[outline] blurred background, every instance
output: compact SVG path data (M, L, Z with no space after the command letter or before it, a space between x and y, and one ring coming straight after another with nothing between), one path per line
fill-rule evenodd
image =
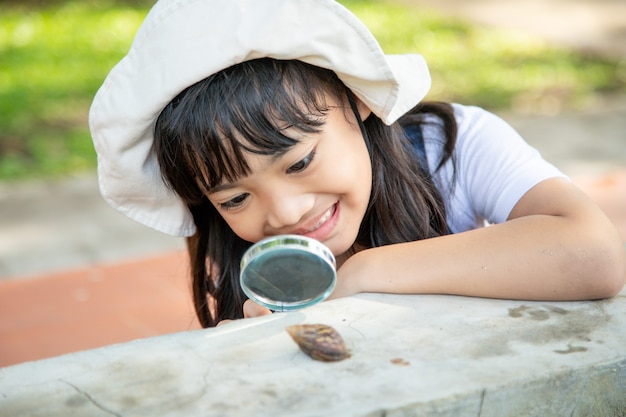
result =
M124 56L152 1L138 0L17 0L0 2L0 366L165 333L197 328L187 288L187 262L182 239L166 236L138 224L109 208L99 195L95 173L96 159L87 124L90 102L110 69ZM419 52L427 58L434 82L428 98L482 106L502 116L548 159L573 178L608 213L626 240L626 18L626 2L609 0L403 0L371 1L340 1L360 17L373 32L387 53Z

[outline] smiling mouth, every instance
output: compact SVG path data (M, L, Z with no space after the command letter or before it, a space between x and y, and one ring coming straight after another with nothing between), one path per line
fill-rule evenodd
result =
M336 204L332 206L322 215L322 216L315 225L306 231L306 233L310 233L318 229L331 218L334 213L336 209Z

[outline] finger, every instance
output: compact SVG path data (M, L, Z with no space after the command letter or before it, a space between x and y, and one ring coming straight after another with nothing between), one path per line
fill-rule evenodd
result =
M226 319L224 320L223 320L217 323L216 327L227 324L233 321L234 320Z
M261 306L255 303L251 300L246 300L243 307L244 317L247 318L257 317L271 314L273 312L267 308Z

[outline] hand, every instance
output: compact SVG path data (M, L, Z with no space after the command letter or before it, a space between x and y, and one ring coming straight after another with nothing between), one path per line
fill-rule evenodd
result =
M249 299L245 301L243 308L244 318L252 318L272 314L271 310L261 306ZM228 319L220 321L217 325L218 326L232 322L233 320Z

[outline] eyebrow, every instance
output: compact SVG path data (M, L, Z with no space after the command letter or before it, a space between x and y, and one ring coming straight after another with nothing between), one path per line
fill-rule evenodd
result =
M228 190L234 188L236 188L237 185L233 183L226 183L224 184L220 184L208 190L208 194L211 194L219 192Z
M236 183L223 183L216 186L208 190L207 194L211 194L235 188L238 186ZM274 163L288 153L292 149L291 147L280 151L274 154L267 155L270 159L270 163ZM245 178L245 176L241 178Z

